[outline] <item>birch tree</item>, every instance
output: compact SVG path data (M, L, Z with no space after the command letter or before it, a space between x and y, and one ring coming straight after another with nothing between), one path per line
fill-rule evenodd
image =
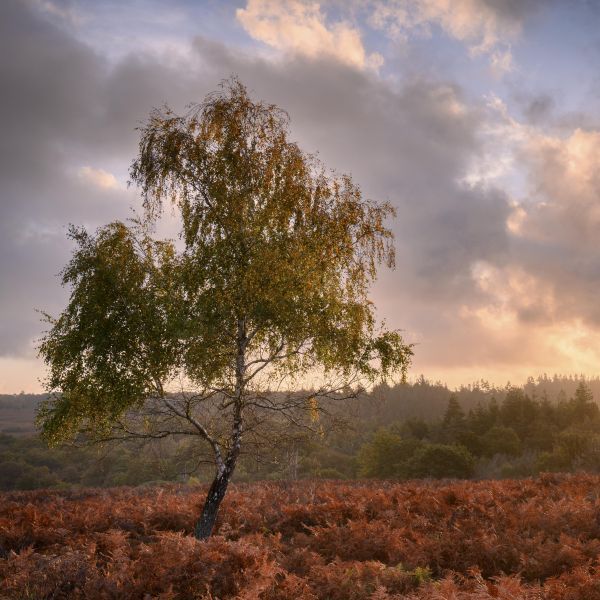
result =
M38 348L48 367L46 386L52 396L37 416L45 439L56 444L85 433L86 439L117 440L186 436L197 443L199 462L209 456L214 468L214 477L194 532L200 540L209 537L244 444L250 445L271 429L284 433L288 427L311 427L330 403L354 396L374 381L404 374L412 352L397 331L389 331L377 323L368 292L379 265L394 266L393 237L385 222L395 214L391 205L366 199L350 176L328 171L316 157L301 150L290 138L288 114L276 106L253 100L239 80L232 78L181 117L167 107L154 110L140 130L139 154L130 168L131 181L140 187L144 205L144 217L133 223L112 222L93 233L72 226L69 234L77 246L62 274L62 283L71 290L68 305L59 317L46 316L50 326ZM168 205L179 218L181 243L153 238L153 225Z

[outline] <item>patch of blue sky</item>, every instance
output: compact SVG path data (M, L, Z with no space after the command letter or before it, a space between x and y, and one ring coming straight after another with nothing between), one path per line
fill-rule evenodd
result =
M554 3L538 16L533 24L525 30L514 51L519 68L511 77L513 86L532 95L544 93L551 97L557 112L593 112L600 117L600 104L597 98L597 88L600 77L600 3L594 3L574 0L570 2L560 2Z
M184 56L191 51L193 39L197 36L202 36L230 46L243 46L248 44L248 37L236 21L235 12L244 2L221 2L217 0L195 1L134 0L126 3L116 0L105 0L101 2L85 0L77 7L78 16L75 31L78 38L91 46L100 54L112 61L118 61L127 55L146 52Z

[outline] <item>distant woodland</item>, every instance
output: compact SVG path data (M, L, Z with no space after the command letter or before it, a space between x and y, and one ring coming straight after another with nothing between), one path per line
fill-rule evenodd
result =
M455 478L472 479L525 477L543 472L589 471L600 472L600 378L542 376L528 381L524 386L496 388L483 381L451 391L444 384L431 382L422 377L409 384L376 387L369 395L350 405L344 405L345 425L328 431L297 433L273 447L250 451L243 457L235 478L239 481L318 478L325 479L382 478L397 480L424 478ZM28 394L0 395L0 490L45 488L133 486L162 481L197 482L210 480L212 467L193 460L197 455L185 440L171 439L141 444L125 443L49 449L37 436L34 423L36 407L46 396Z

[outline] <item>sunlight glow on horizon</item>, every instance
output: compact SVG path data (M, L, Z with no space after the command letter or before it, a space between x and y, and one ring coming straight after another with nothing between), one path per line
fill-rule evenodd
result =
M396 237L397 269L382 273L371 295L381 318L417 344L409 376L440 380L453 387L484 379L500 386L544 374L600 374L600 249L597 233L600 222L600 115L597 77L600 47L595 43L600 12L592 3L495 3L484 0L364 0L308 2L301 0L238 0L220 3L177 0L167 6L147 0L136 3L33 0L0 3L0 60L8 62L0 115L4 135L0 143L0 292L0 393L40 392L45 370L31 343L43 330L34 306L58 316L68 294L57 277L72 249L64 234L70 222L92 230L116 219L125 221L142 209L139 190L127 187L127 170L138 149L138 127L153 107L168 103L177 111L211 91L222 80L235 72L256 98L279 105L289 113L293 135L303 149L318 152L325 165L350 173L367 197L392 202L399 214L390 225ZM173 237L178 217L167 208L157 235Z

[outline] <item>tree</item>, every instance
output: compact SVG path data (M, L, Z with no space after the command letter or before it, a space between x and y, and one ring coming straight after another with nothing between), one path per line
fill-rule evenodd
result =
M447 406L442 423L444 427L453 427L457 426L462 427L465 419L465 415L456 394L451 394L449 398Z
M78 432L99 440L144 439L184 435L198 441L198 465L206 459L206 449L216 472L194 532L200 540L209 537L244 443L251 449L272 430L285 437L288 426L315 427L333 401L356 396L366 385L405 372L412 352L399 333L378 326L367 294L379 264L394 265L393 236L384 221L395 213L389 204L366 200L350 176L332 173L289 139L289 116L279 108L252 100L243 85L234 77L181 117L167 107L153 111L141 130L139 153L130 170L131 180L142 188L145 214L129 225L115 221L92 234L72 226L70 236L78 245L62 274L62 283L72 288L68 305L58 319L46 316L51 326L42 339L39 350L50 369L46 385L53 397L38 412L44 438L53 443L74 438ZM169 201L181 221L181 249L171 241L152 238L153 225ZM307 393L292 391L308 381L312 389Z
M586 418L591 419L597 418L599 411L598 407L594 400L593 393L583 380L579 382L579 383L576 389L574 399L572 400L574 421L580 422L586 419Z
M475 462L473 457L465 447L459 445L427 444L421 447L408 462L408 471L411 476L417 478L429 477L436 478L468 478L473 474Z
M360 448L357 458L359 469L359 474L364 477L377 477L381 478L405 476L406 469L405 464L424 443L414 438L404 439L400 436L386 429L382 428L375 432L370 441L366 443Z
M483 448L485 456L492 457L497 454L503 454L514 457L519 456L522 452L522 445L518 435L512 428L503 426L494 426L487 431L482 437Z
M465 415L456 395L451 393L442 422L442 436L445 442L455 443L461 434L465 432L466 425Z

